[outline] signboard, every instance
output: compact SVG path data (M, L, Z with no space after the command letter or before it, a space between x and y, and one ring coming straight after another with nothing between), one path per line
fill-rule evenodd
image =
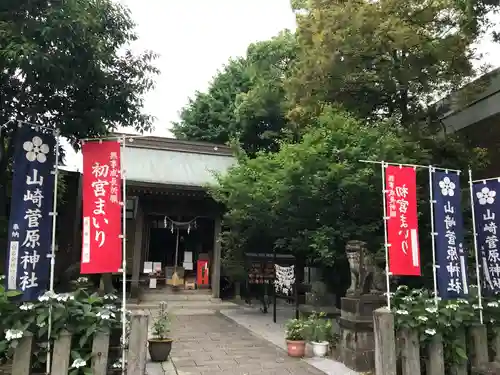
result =
M500 257L497 232L500 221L500 201L498 195L500 188L500 180L487 180L489 181L474 183L473 187L474 209L475 213L477 238L479 263L481 271L483 295L489 295L500 293Z
M92 142L86 143L82 146L83 162L83 220L82 243L81 274L86 274L118 272L121 267L122 257L122 241L121 237L122 231L121 217L122 213L121 200L120 155L120 143L116 141L107 141L105 142Z
M436 171L433 175L433 184L432 188L435 201L433 206L434 210L436 241L436 264L440 266L437 270L438 291L441 298L445 299L458 298L462 298L468 295L469 291L467 271L467 254L463 246L464 236L464 232L461 206L460 185L459 176L456 172L448 173L440 171Z
M51 244L52 236L52 220L53 198L55 183L55 149L56 141L52 132L37 131L25 124L18 131L15 147L11 206L8 231L7 289L20 291L24 294L19 298L24 301L35 300L49 288Z
M386 186L387 222L387 231L389 250L389 271L394 275L400 275L417 276L421 274L420 263L420 256L418 236L417 204L416 193L416 170L412 167L406 167L389 165L386 169L385 178Z

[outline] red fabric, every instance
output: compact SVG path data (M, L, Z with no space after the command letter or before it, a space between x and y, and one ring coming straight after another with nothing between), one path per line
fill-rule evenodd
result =
M209 272L208 261L206 260L198 260L197 263L197 285L208 285L209 283Z
M118 272L121 267L122 259L122 226L121 221L122 209L121 202L122 198L121 191L120 158L120 144L116 141L108 141L104 142L92 142L86 143L82 146L83 162L83 218L81 274L107 273Z
M389 250L389 272L393 275L400 275L417 276L421 275L420 260L420 254L418 238L417 202L416 195L416 170L412 167L402 167L389 165L386 169L385 177L386 187L387 221L387 230Z

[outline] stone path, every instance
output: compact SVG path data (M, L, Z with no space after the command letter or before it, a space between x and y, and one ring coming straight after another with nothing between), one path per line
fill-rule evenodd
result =
M181 316L173 316L172 331L175 340L171 356L178 375L323 375L324 373L297 359L288 357L286 353L272 344L256 336L232 321L218 314L211 315Z

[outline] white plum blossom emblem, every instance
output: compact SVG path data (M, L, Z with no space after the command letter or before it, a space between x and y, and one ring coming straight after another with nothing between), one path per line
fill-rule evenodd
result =
M479 204L482 205L489 204L493 204L495 200L496 192L496 191L491 190L487 187L483 187L480 192L477 192L476 195L479 201Z
M444 177L442 181L439 182L439 186L441 190L442 195L445 196L454 196L454 190L456 187L455 182L451 181L449 177Z
M32 162L36 160L41 163L44 163L47 159L47 154L49 153L50 149L48 145L43 143L43 141L39 136L34 136L32 141L27 141L23 143L23 148L26 152L26 157L28 161Z

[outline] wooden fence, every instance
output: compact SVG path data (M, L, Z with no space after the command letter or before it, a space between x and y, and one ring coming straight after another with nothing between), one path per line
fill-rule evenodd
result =
M148 314L141 311L137 311L132 314L128 349L127 354L127 375L144 375L146 368L147 352L148 324L149 318ZM50 375L68 375L71 365L70 356L72 335L68 332L63 332L55 342L52 353L52 363ZM93 375L107 375L109 371L108 355L109 351L110 339L109 333L97 332L92 341L92 350L91 367ZM29 334L25 334L15 351L12 366L12 375L31 375L31 366L33 342L33 337Z
M500 375L500 335L499 331L492 332L493 339L488 340L487 326L479 323L467 329L457 330L456 339L462 342L462 347L466 348L468 359L454 364L445 365L445 361L442 338L436 334L426 348L427 353L421 353L420 339L416 331L404 330L396 333L395 327L394 316L386 307L378 309L374 313L375 361L375 375L419 375L423 373L421 358L426 358L425 365L425 375L436 375L451 374L455 375L482 374Z

